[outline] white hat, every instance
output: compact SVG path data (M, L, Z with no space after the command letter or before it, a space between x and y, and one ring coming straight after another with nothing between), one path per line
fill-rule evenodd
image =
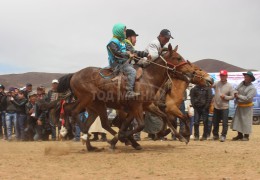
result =
M52 80L52 83L58 83L60 82L56 79Z

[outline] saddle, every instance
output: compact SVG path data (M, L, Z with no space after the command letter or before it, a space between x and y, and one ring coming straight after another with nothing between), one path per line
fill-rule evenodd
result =
M118 72L120 71L115 72L113 68L104 68L100 70L100 75L104 78L111 79L109 78L113 79L118 77L116 76L125 76L125 74L123 73ZM138 66L139 67L134 67L136 71L136 80L142 79L141 78L143 73L143 69L142 68Z

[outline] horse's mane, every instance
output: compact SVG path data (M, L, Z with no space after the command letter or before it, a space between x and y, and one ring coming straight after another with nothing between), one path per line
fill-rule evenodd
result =
M59 79L59 83L57 88L57 92L59 93L63 93L67 91L69 88L70 90L70 81L73 75L73 73L71 73L66 75L65 75L60 78Z

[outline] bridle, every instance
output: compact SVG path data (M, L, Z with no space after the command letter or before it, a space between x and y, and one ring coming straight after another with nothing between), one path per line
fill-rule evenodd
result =
M194 70L193 75L193 79L192 77L193 81L195 78L199 78L200 80L204 78L207 73L205 71L204 74L200 75L198 75Z
M178 64L174 64L166 60L165 59L162 55L158 56L165 62L165 66L161 65L162 66L167 69L167 74L169 78L170 81L172 82L169 72L172 74L176 75L180 75L184 77L185 80L189 83L194 77L191 78L186 74L177 70L180 67L184 65L189 64L189 62L187 61L182 61L182 62ZM195 70L192 74L193 77L195 73L196 74ZM158 65L160 64L155 63Z

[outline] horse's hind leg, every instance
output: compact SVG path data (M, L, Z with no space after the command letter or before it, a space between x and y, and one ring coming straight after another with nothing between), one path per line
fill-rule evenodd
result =
M82 138L83 142L86 141L86 145L88 150L90 151L95 149L96 148L92 147L89 141L89 136L87 135L88 133L89 128L94 121L97 116L95 113L91 113L89 117L88 116L89 122L87 119L87 123L84 123L80 120L79 115L80 112L84 112L85 111L87 106L91 101L92 100L91 97L82 97L81 101L76 101L74 107L72 108L74 108L71 112L72 120L73 122L77 122L79 126L83 134L84 132L84 138ZM87 137L86 139L85 137L86 135Z
M142 104L139 104L131 108L131 110L127 117L125 121L123 121L122 125L119 132L119 137L129 139L132 144L133 147L137 150L139 150L143 148L134 140L133 135L135 133L139 132L144 128L143 111ZM136 118L138 125L137 129L126 131L128 128L130 124L134 117Z
M107 109L105 103L103 102L98 101L98 102L93 103L91 106L92 109L95 109L98 114L99 114L101 122L102 128L103 128L107 131L112 135L114 136L118 133L112 129L110 125L108 120Z
M97 113L89 109L88 110L88 118L87 118L85 123L84 132L82 132L86 135L85 136L87 135L86 143L86 147L88 151L95 151L99 148L97 148L91 145L90 141L89 137L90 139L90 134L88 132L90 127L96 119L98 115L97 114ZM84 139L82 139L82 140L84 144Z

